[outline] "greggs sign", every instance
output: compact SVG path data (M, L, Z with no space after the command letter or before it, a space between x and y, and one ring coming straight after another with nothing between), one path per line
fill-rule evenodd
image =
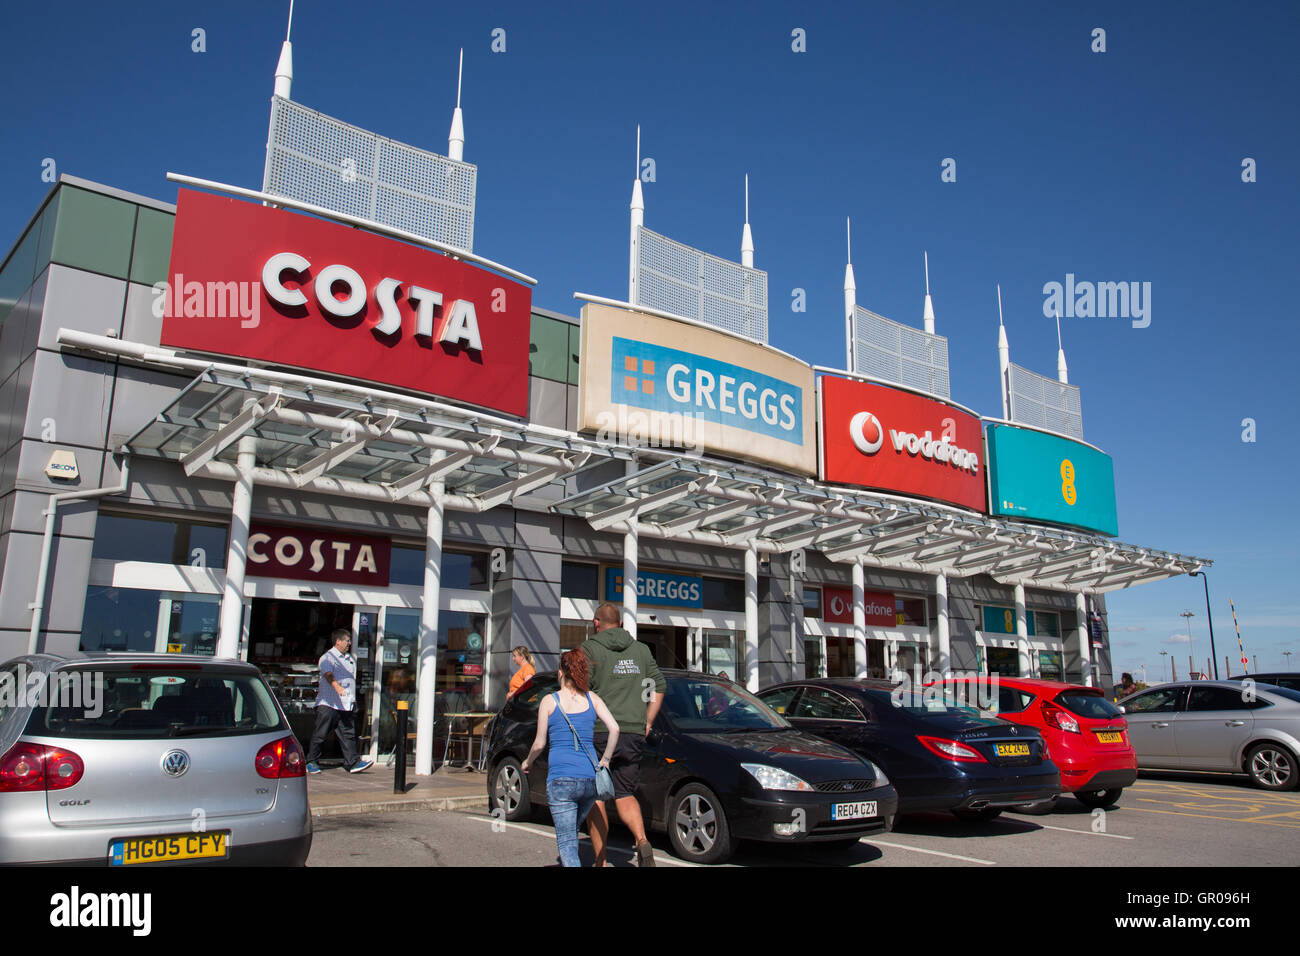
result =
M980 419L949 404L896 388L826 375L818 383L822 409L821 477L827 482L864 486L905 495L929 498L980 511L987 510Z
M527 286L432 251L342 225L282 210L182 189L178 201L163 317L161 345L267 361L446 397L520 416L527 416L531 291Z

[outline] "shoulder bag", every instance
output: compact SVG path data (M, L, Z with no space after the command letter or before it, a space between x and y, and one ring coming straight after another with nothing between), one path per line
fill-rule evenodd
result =
M558 692L554 695L556 706L573 734L575 751L585 752L592 764L595 772L596 798L601 801L606 801L614 798L614 790L610 771L606 768L601 766L595 756L594 751L590 746L583 747L577 732L568 716L563 710ZM588 695L589 707L595 708Z

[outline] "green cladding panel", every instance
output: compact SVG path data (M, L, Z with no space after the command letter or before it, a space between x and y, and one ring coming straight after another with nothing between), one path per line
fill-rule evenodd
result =
M531 316L530 353L530 374L562 383L568 381L569 324L535 313Z
M128 278L132 243L137 207L133 203L64 185L61 190L60 205L51 253L52 262L123 279Z
M166 280L170 256L175 215L140 206L135 227L135 233L130 270L130 281L151 285Z

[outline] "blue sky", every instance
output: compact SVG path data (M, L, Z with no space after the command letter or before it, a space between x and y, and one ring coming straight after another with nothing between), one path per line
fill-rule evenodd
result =
M852 216L859 305L919 326L926 249L939 332L949 337L953 398L989 416L999 413L995 284L1001 283L1012 361L1053 375L1056 327L1042 312L1047 281L1151 282L1150 327L1119 318L1066 318L1062 329L1072 382L1082 387L1085 437L1115 457L1121 540L1214 559L1210 584L1219 655L1237 658L1227 599L1235 600L1247 649L1267 669L1284 666L1283 649L1298 650L1296 446L1289 432L1299 335L1293 316L1300 202L1297 48L1300 10L1294 3L1033 4L1029 3L436 5L379 0L368 4L299 0L294 19L294 100L410 143L444 153L455 93L457 49L465 46L465 158L480 167L475 251L540 278L535 304L575 314L574 290L625 298L627 218L638 122L657 180L644 186L647 226L717 254L739 258L744 173L750 174L755 264L769 272L771 343L817 364L843 366L844 216ZM61 3L57 13L8 5L0 15L6 146L0 157L0 245L11 243L45 194L41 162L51 157L60 171L173 201L167 170L260 187L272 82L288 2L149 3ZM1109 596L1116 669L1159 671L1161 649L1176 653L1187 671L1186 608L1199 660L1209 653L1201 581L1181 577ZM792 290L806 290L808 312L791 312ZM945 158L956 160L956 182L940 181ZM1092 53L1094 28L1105 29L1106 52ZM1244 158L1255 160L1257 182L1242 182ZM505 30L505 52L490 51L495 28ZM806 52L792 51L794 29L805 30ZM193 29L203 29L206 52L193 52ZM1255 420L1255 442L1242 441L1245 418Z

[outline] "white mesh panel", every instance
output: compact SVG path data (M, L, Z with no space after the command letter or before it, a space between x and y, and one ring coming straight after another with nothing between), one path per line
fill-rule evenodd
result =
M273 98L263 191L382 223L442 243L472 252L477 167L403 144L338 120L281 97Z
M764 343L768 342L767 273L707 254L641 227L638 238L637 304L704 322Z
M946 399L950 398L948 346L946 337L931 334L891 320L861 307L855 307L855 371L916 389Z
M1041 428L1083 440L1080 389L1076 386L1063 384L1056 380L1010 363L1009 390L1012 421Z

